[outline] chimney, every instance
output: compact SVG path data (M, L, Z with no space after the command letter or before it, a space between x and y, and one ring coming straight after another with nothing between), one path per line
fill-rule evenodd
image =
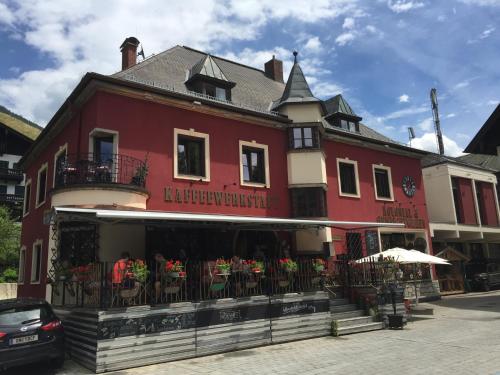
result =
M127 37L120 47L122 55L122 71L129 68L137 63L137 48L140 42L137 38L133 37Z
M276 59L274 55L273 55L272 59L265 63L265 75L270 78L278 82L284 83L283 76L283 62L280 60Z

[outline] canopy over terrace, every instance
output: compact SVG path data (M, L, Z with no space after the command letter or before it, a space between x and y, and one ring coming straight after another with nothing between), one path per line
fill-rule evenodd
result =
M54 207L50 219L45 221L48 223L61 219L73 220L92 219L99 222L116 223L125 221L139 223L167 222L171 225L180 224L187 226L191 225L196 226L202 225L213 226L230 225L233 229L278 230L292 230L331 227L346 229L355 229L381 227L403 228L405 224L399 223L365 222L351 221L343 221L312 219L300 219L246 216L189 213L154 211L142 210L123 210L88 208L58 207Z

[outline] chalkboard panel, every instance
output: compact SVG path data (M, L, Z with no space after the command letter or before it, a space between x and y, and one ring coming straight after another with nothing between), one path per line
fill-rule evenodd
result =
M98 323L98 340L161 332L205 327L224 324L238 323L255 320L269 319L297 315L320 313L329 311L329 299L307 300L292 302L277 302L262 304L254 304L237 306L226 308L205 308L195 311L175 314L171 313L150 315L139 318L123 318L103 321Z

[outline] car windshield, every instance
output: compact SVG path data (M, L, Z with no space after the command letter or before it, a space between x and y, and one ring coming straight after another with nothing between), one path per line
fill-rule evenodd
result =
M21 306L18 307L0 310L0 326L8 326L19 325L36 322L41 320L45 320L50 314L47 308L43 306Z

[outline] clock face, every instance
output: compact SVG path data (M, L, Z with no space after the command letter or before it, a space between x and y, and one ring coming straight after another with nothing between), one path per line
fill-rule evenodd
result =
M405 194L409 197L413 197L416 191L416 185L412 177L410 176L403 176L402 187Z

